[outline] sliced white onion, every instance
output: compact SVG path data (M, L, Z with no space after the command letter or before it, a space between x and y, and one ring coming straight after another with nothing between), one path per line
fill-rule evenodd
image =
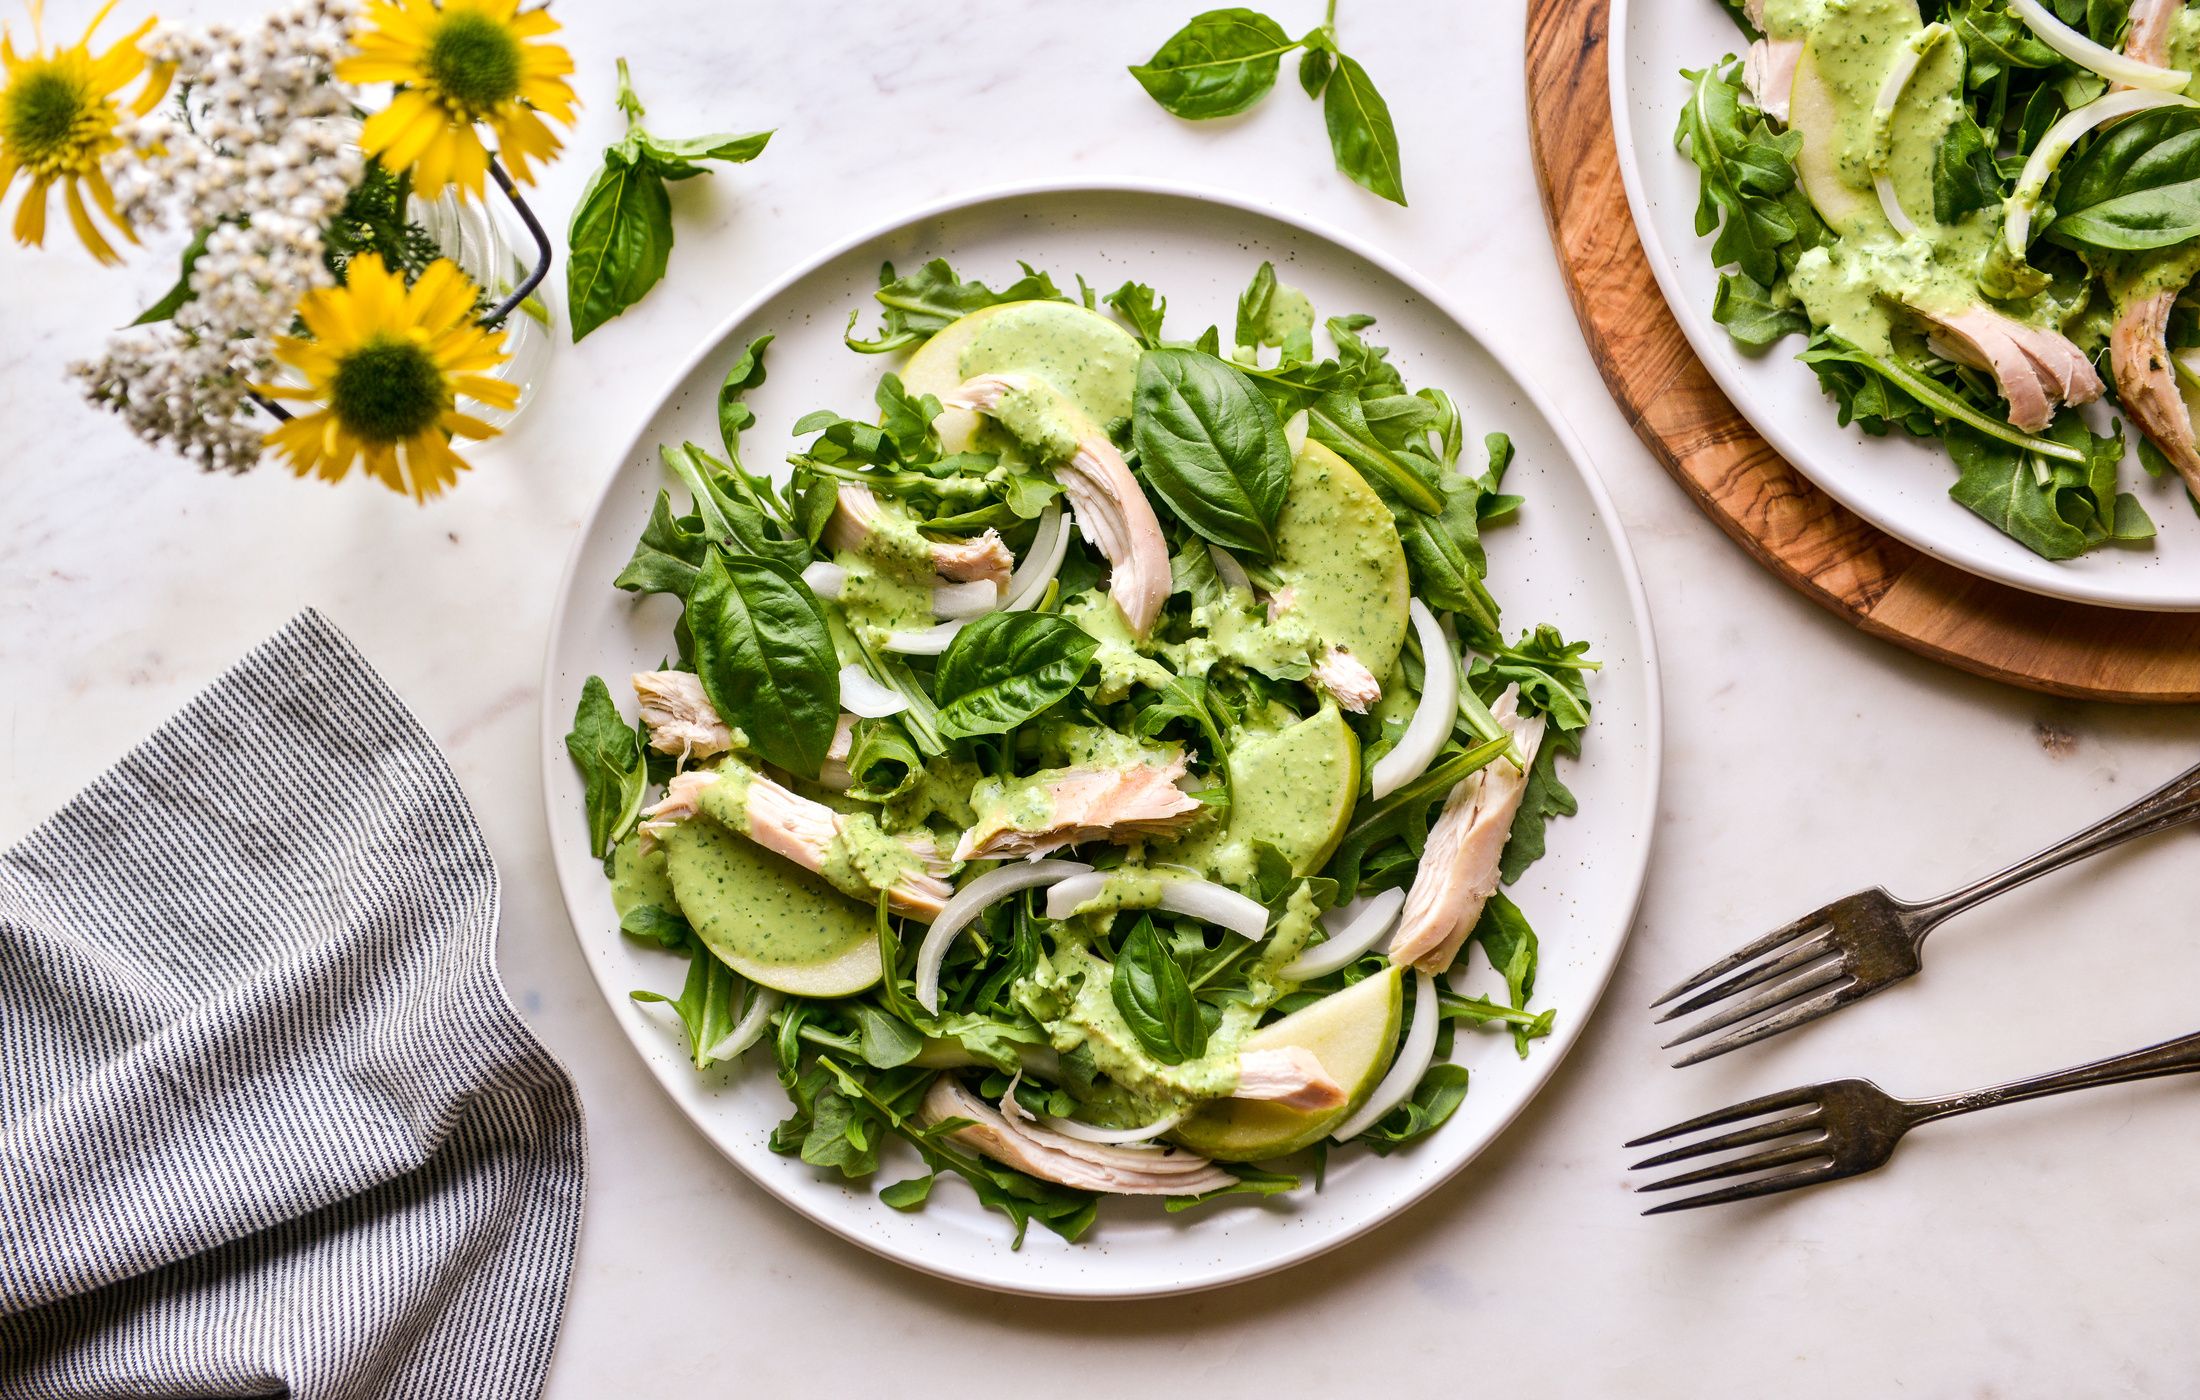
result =
M748 1008L728 1033L706 1051L707 1059L730 1059L742 1053L762 1038L771 1015L785 1000L784 994L774 990L758 987Z
M1305 982L1342 969L1370 950L1390 933L1402 910L1407 894L1403 888L1394 888L1375 894L1343 930L1301 954L1281 970L1280 975L1287 980Z
M1101 1145L1133 1145L1148 1142L1175 1127L1185 1115L1182 1109L1144 1126L1122 1129L1105 1129L1071 1119L1043 1115L1039 1120L1041 1125L1066 1137Z
M1874 187L1886 217L1900 235L1907 237L1916 232L1916 226L1901 205L1898 193L1885 170L1894 110L1930 45L1935 30L1945 33L1945 26L1934 25L1926 27L1905 44L1880 89L1873 112L1872 174Z
M1162 880L1153 906L1217 925L1255 942L1265 935L1268 917L1266 908L1248 897L1219 884L1194 877ZM1046 917L1057 920L1069 918L1077 908L1102 894L1110 872L1095 872L1063 880L1048 890Z
M1342 1143L1367 1130L1410 1096L1433 1059L1438 1025L1436 983L1431 973L1416 969L1414 1019L1394 1062L1367 1102L1331 1135Z
M889 652L912 655L937 655L943 652L966 624L966 620L956 619L939 623L931 628L909 631L898 631L888 634L882 648Z
M930 926L918 950L915 973L916 1000L929 1012L937 1012L940 972L946 952L959 932L993 903L1023 889L1049 884L1091 872L1091 866L1077 861L1041 860L1005 865L975 877L948 899Z
M1000 587L991 580L979 579L965 582L947 582L934 585L932 610L937 617L952 619L969 619L994 611L1002 595Z
M910 702L901 692L876 680L860 665L852 663L841 668L839 675L841 702L844 709L861 718L879 718L902 712L908 708Z
M826 600L838 600L845 589L847 570L840 565L826 561L817 561L805 566L801 575L804 582L820 598Z
M2029 243L2031 219L2038 200L2060 160L2081 137L2098 125L2154 107L2196 104L2181 95L2159 91L2119 91L2110 93L2064 115L2049 128L2032 152L2006 205L2005 240L2009 253L2022 258Z
M1304 448L1308 433L1309 417L1307 410L1302 409L1292 415L1283 425L1290 455L1295 459Z
M1058 573L1066 557L1070 533L1066 516L1058 506L1049 505L1039 518L1032 543L1011 575L1000 605L1002 610L1024 610L1034 606Z
M2192 78L2189 71L2159 67L2103 46L2063 22L2037 0L2010 0L2010 7L2043 43L2069 60L2109 80L2135 88L2171 93L2181 91Z
M1377 761L1371 775L1371 795L1378 800L1426 771L1450 734L1459 704L1457 667L1450 648L1432 613L1418 598L1409 602L1409 612L1421 649L1424 675L1423 688L1416 710L1398 744Z
M1227 550L1209 542L1207 549L1220 581L1228 588L1252 591L1252 584L1249 576L1239 561Z

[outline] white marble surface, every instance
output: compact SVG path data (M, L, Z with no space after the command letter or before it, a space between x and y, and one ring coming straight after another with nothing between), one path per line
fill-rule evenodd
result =
M1519 0L1450 5L1344 0L1344 38L1387 91L1403 134L1411 210L1366 198L1329 171L1317 110L1287 85L1248 118L1193 128L1160 114L1123 72L1197 7L1191 0L1092 5L558 0L591 103L570 159L549 174L540 203L560 223L613 124L609 60L627 53L660 129L780 127L757 164L677 187L673 276L642 308L555 357L546 396L453 497L424 511L360 484L201 478L78 404L60 369L167 283L165 256L106 274L76 252L0 249L0 838L21 833L298 607L318 605L358 641L446 746L486 825L506 878L502 967L525 1016L576 1075L588 1108L594 1184L551 1396L882 1385L945 1394L991 1367L1069 1397L1161 1384L1222 1394L1325 1395L1379 1383L1404 1395L1523 1387L1551 1394L2168 1395L2186 1390L2200 1353L2187 1304L2200 1223L2193 1173L2200 1086L2176 1081L2069 1098L1926 1129L1882 1176L1757 1207L1645 1221L1624 1189L1625 1137L1748 1094L1846 1073L1901 1091L1950 1090L2062 1065L2194 1030L2193 836L2174 836L2009 898L1938 936L1926 978L1799 1037L1682 1074L1664 1068L1643 1004L1673 976L1829 895L1872 881L1923 894L2057 836L2200 757L2200 714L2066 705L1965 678L1858 636L1761 573L1687 502L1628 432L1590 368L1547 245L1523 135ZM856 226L975 185L1066 173L1167 177L1279 200L1388 247L1484 309L1586 437L1635 538L1661 630L1670 721L1661 851L1629 958L1577 1054L1506 1139L1428 1204L1322 1262L1236 1289L1147 1305L1075 1306L1003 1298L923 1279L834 1240L771 1202L713 1153L645 1079L585 971L551 882L534 763L536 678L556 571L610 459L694 341L752 290ZM1277 0L1288 28L1317 21L1313 0ZM77 26L90 0L51 5L56 30ZM202 0L170 13L246 13L249 4Z

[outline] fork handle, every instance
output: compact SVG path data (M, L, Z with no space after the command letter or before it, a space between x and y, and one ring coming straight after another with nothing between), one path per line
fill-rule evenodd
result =
M1974 906L2046 874L2136 838L2162 831L2200 817L2200 764L2110 816L2055 845L1967 887L1910 910L1918 922L1916 937L1921 938L1939 923Z
M2200 1032L2133 1052L2052 1073L1939 1099L1906 1102L1911 1125L1997 1106L2083 1089L2200 1071Z

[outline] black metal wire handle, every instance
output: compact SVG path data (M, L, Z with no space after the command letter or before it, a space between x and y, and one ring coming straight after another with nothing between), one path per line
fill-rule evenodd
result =
M535 244L537 257L531 271L506 298L482 317L478 323L485 328L494 328L500 325L538 289L551 270L554 254L550 239L539 219L520 193L514 181L492 156L488 168L495 182L511 203ZM250 396L255 404L278 420L289 421L294 415L278 402L253 391Z

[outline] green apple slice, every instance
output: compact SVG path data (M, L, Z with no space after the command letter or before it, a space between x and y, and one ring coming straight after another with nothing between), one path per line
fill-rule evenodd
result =
M1232 798L1226 823L1182 850L1174 859L1232 880L1250 878L1255 842L1268 842L1290 860L1295 874L1308 875L1321 868L1334 852L1348 826L1361 782L1360 749L1357 739L1334 705L1325 705L1315 715L1275 731L1244 736L1226 755Z
M928 393L943 399L968 378L987 373L1026 372L1044 379L1100 426L1130 416L1140 345L1111 319L1070 302L1024 301L986 307L951 322L913 352L900 373L905 391L914 397ZM993 435L977 415L962 409L946 409L935 422L945 452L998 448L999 444L979 440Z
M679 908L708 949L732 969L761 986L789 994L826 998L852 995L875 985L883 974L873 912L846 897L822 879L706 818L677 823L666 837L667 871Z
M1295 457L1288 495L1276 528L1277 552L1272 566L1281 583L1276 599L1281 612L1304 619L1324 642L1346 650L1380 680L1393 669L1408 627L1409 576L1396 521L1390 509L1352 466L1323 444L1309 440Z
M1347 1103L1332 1110L1306 1112L1264 1102L1226 1099L1203 1105L1170 1134L1187 1148L1221 1161L1260 1161L1288 1155L1320 1140L1361 1107L1383 1076L1397 1043L1403 1012L1401 969L1393 966L1254 1032L1245 1042L1244 1051L1298 1047L1310 1051L1334 1079L1348 1090Z

